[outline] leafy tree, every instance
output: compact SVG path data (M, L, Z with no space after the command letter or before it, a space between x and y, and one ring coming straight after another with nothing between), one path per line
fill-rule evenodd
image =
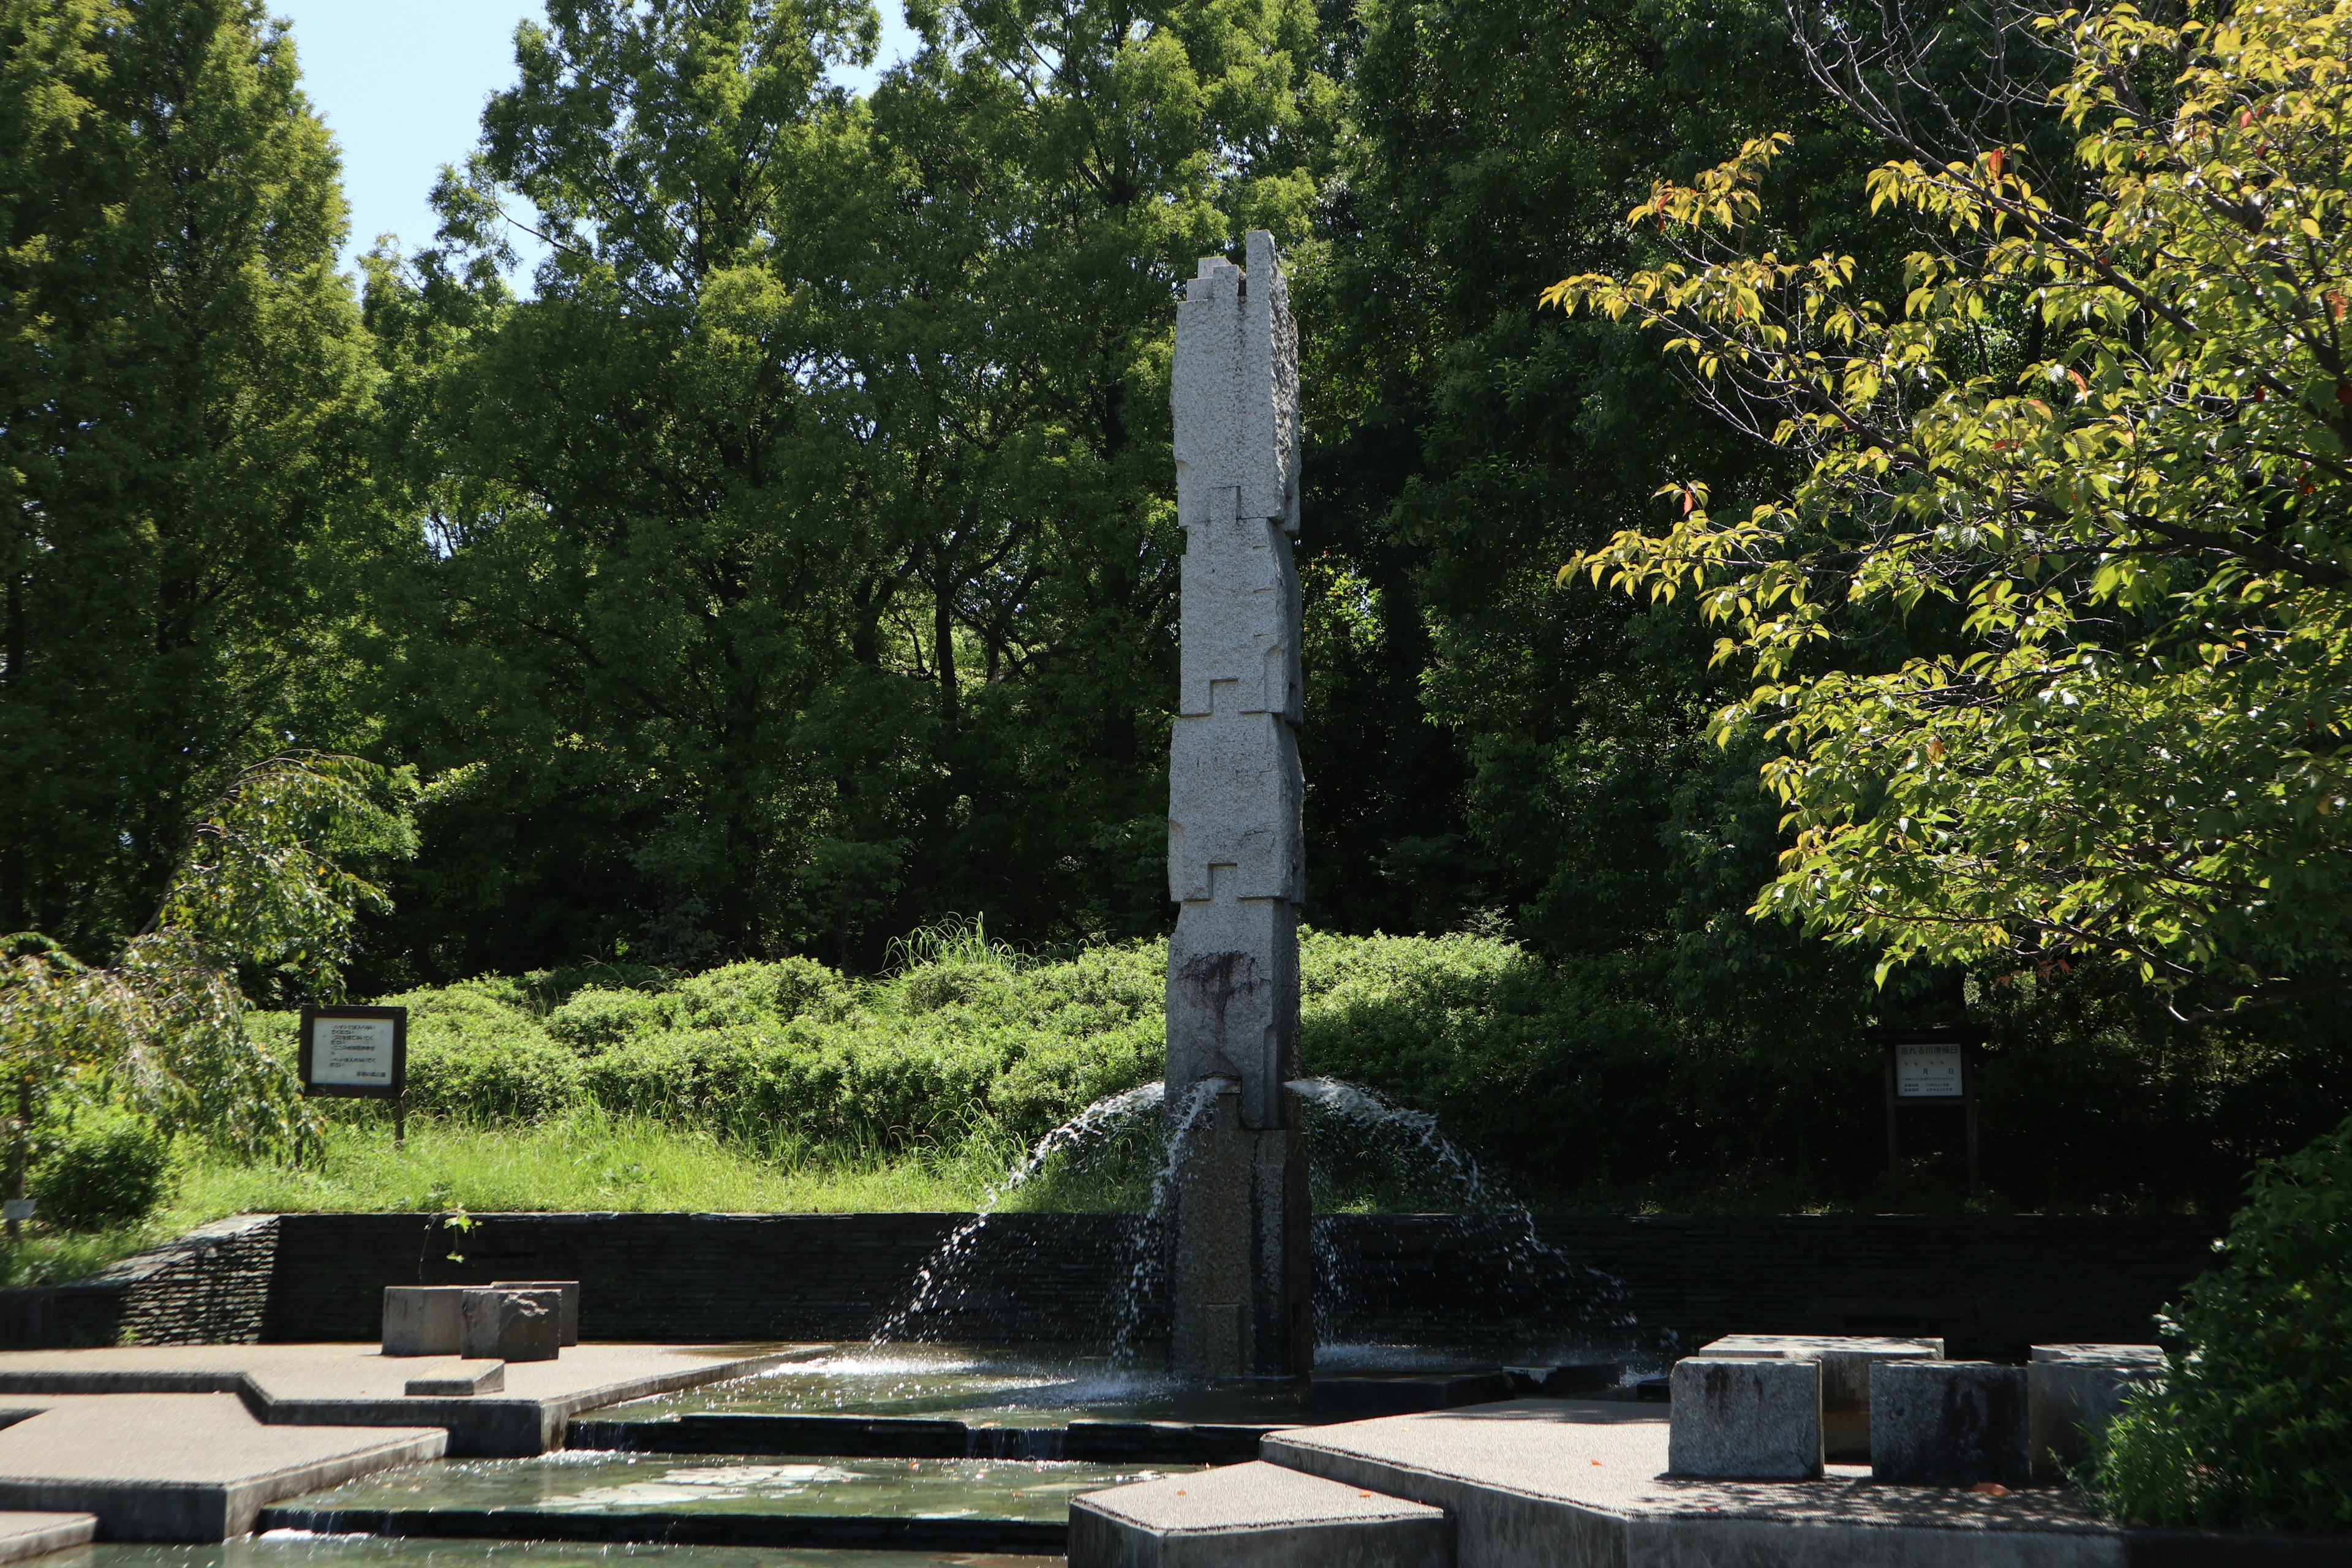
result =
M155 906L195 811L245 765L326 722L358 556L370 547L373 515L356 464L371 377L350 288L334 268L345 220L332 145L299 90L292 45L255 0L0 0L0 927L37 927L89 958L113 952Z
M1570 566L1658 600L1688 594L1722 630L1717 659L1753 661L1759 683L1717 715L1720 738L1763 733L1783 749L1763 769L1798 837L1755 905L1836 941L1884 949L1881 973L1906 962L2045 966L2073 955L2118 958L2159 984L2207 986L2213 1001L2276 999L2352 983L2352 840L2345 826L2351 523L2352 375L2345 348L2348 11L2298 3L2246 8L2221 21L2155 22L2126 5L2046 27L2072 61L2059 98L2092 198L2077 214L2055 204L2025 142L1939 163L1902 157L1872 174L1873 205L1920 214L1950 237L1909 258L1905 306L1890 311L1860 287L1851 256L1787 260L1763 221L1763 177L1788 141L1766 136L1689 184L1664 184L1633 213L1684 253L1626 281L1588 273L1556 285L1551 301L1663 329L1717 410L1802 458L1807 471L1788 496L1719 522L1698 479L1674 486L1671 526L1627 529Z
M1004 928L1057 938L1159 923L1164 700L1171 683L1173 582L1163 385L1174 280L1246 221L1301 226L1319 87L1291 58L1312 21L1301 5L971 5L923 13L925 48L866 102L824 85L824 67L868 47L870 10L736 1L705 7L562 0L519 40L522 83L490 105L476 162L443 192L449 244L378 284L370 309L399 390L412 489L433 548L419 547L397 741L413 757L487 763L472 802L453 801L446 837L474 847L420 867L406 917L422 925L496 927L443 952L419 938L431 969L562 960L625 940L670 963L815 945L837 960L877 960L884 939L929 915L985 910ZM526 203L554 247L530 301L508 299L494 279L501 214Z
M1685 177L1787 116L1802 125L1805 146L1772 195L1775 218L1821 243L1847 242L1872 147L1866 129L1811 81L1778 6L1578 0L1474 7L1387 4L1365 7L1346 59L1349 135L1301 312L1308 366L1310 522L1301 541L1314 619L1313 719L1306 732L1314 917L1346 929L1436 929L1498 921L1593 984L1683 1012L1683 1026L1737 1036L1783 1019L1813 1047L1840 1031L1858 999L1850 973L1738 917L1770 865L1776 826L1742 768L1704 743L1707 711L1723 698L1692 616L1559 591L1556 563L1639 519L1661 479L1695 462L1765 494L1790 476L1776 456L1692 403L1628 330L1538 314L1536 301L1566 254L1592 268L1633 266L1643 242L1621 224L1623 206L1662 177Z
M123 1098L168 1131L194 1128L245 1150L293 1152L311 1135L311 1121L289 1069L245 1033L246 987L338 1000L360 912L383 901L380 889L350 868L353 858L414 852L404 802L409 781L349 756L289 752L245 770L197 819L155 913L103 968L83 963L37 932L7 936L0 961L0 1079L16 1090L15 1171L21 1177L26 1136L42 1098L75 1087L94 1100Z

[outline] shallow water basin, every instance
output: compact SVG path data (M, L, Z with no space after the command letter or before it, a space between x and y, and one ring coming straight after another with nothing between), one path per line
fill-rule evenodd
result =
M274 1531L216 1544L188 1546L105 1544L75 1548L40 1560L42 1568L1064 1568L1062 1557L872 1550L706 1547L639 1544L588 1544L404 1539Z
M999 1519L1060 1521L1074 1494L1192 1468L990 1459L767 1458L567 1451L530 1459L437 1461L383 1472L287 1501L286 1509L510 1510L547 1513L793 1514L878 1518Z
M833 1415L954 1419L974 1426L1064 1426L1073 1420L1160 1421L1270 1426L1303 1423L1308 1418L1304 1383L1190 1387L1117 1366L1108 1359L946 1346L895 1345L880 1349L848 1344L748 1377L595 1411L596 1420L650 1421L688 1414Z

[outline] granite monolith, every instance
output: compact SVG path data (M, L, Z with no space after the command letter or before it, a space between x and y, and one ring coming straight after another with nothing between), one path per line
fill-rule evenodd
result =
M1179 522L1183 531L1179 700L1171 734L1168 861L1171 898L1180 905L1167 976L1167 1111L1181 1140L1170 1221L1171 1370L1183 1378L1303 1375L1312 1357L1306 1167L1297 1097L1284 1086L1297 1074L1297 908L1303 896L1300 608L1292 541L1298 525L1299 415L1296 329L1272 236L1256 230L1245 237L1246 268L1205 257L1178 306L1171 394Z

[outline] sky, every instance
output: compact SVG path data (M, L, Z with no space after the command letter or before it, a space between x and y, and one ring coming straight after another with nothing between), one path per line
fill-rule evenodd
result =
M538 0L271 0L270 13L290 21L306 89L341 147L352 228L344 263L352 268L382 232L396 234L404 250L431 242L437 224L427 198L443 163L462 163L475 142L479 113L487 97L515 80L511 36L520 21L543 16ZM861 91L870 88L879 69L910 53L912 40L896 0L881 0L885 33L876 71L838 74L836 79ZM529 263L536 247L519 243Z

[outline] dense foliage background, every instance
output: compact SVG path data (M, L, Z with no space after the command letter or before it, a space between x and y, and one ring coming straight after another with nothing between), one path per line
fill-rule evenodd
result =
M1622 1195L1668 1183L1797 1202L1870 1192L1878 1145L1876 1024L1976 1016L1995 1033L1987 1117L1995 1190L2016 1202L2226 1202L2252 1159L2298 1146L2352 1109L2343 993L2207 1016L2095 962L1915 964L1874 984L1874 948L1837 950L1747 912L1789 841L1757 773L1773 748L1756 731L1710 737L1709 717L1746 689L1695 611L1559 582L1562 563L1671 514L1660 486L1702 476L1721 514L1792 489L1803 465L1711 408L1633 325L1537 308L1567 273L1626 275L1661 254L1627 209L1775 132L1791 139L1757 191L1762 222L1792 254L1850 253L1860 286L1895 299L1922 219L1869 210L1866 173L1899 149L1812 68L1781 7L1757 0L968 0L914 7L924 47L860 98L825 74L872 47L873 14L853 0L554 0L439 193L443 235L340 279L334 148L300 93L297 48L256 0L0 0L0 931L37 931L104 964L156 907L203 803L289 745L349 752L425 779L416 856L362 865L389 903L363 919L349 984L375 995L603 962L678 977L731 963L818 963L843 986L892 969L892 942L960 916L1054 962L1135 965L1164 926L1165 718L1176 649L1165 380L1173 290L1199 257L1265 226L1290 257L1307 355L1309 919L1329 937L1414 936L1477 980L1475 1029L1368 1002L1318 1048L1327 1065L1435 1108L1541 1190ZM1985 92L1976 17L1911 84L1964 104ZM2069 144L2041 83L2000 104L2019 146ZM623 1081L550 1035L540 1095ZM1852 629L1866 647L1934 647L1949 624L1888 617ZM527 283L509 272L513 222L551 247ZM248 974L257 997L297 1000L299 980Z

